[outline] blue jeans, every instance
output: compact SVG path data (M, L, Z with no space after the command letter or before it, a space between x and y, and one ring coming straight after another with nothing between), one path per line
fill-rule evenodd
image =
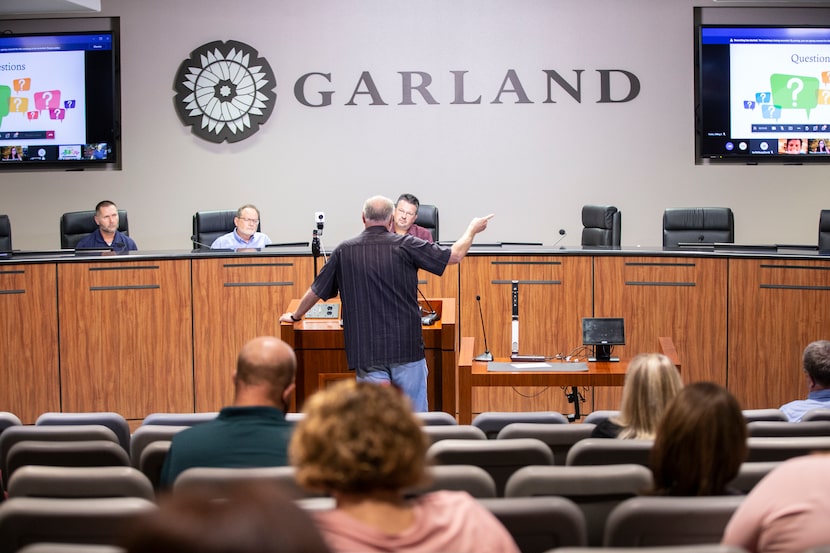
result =
M427 391L427 379L428 369L424 358L417 361L394 365L378 365L356 370L356 377L358 381L393 384L403 391L411 400L413 411L418 412L428 412Z

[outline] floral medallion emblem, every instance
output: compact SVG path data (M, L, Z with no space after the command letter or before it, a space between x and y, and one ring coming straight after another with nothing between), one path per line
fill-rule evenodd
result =
M253 135L268 119L273 111L276 98L274 74L266 59L258 57L258 52L249 45L235 41L214 41L194 49L190 58L183 61L179 67L174 84L176 110L184 125L191 126L192 132L201 138L215 143L241 141Z

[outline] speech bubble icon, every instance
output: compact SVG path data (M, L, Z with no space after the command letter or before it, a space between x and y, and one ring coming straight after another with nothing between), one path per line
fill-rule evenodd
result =
M823 84L830 84L830 71L825 71L821 73L821 79Z
M817 106L818 102L819 79L815 77L783 74L771 74L770 79L773 100L771 102L782 109L804 109L808 118L811 110Z
M820 93L819 94L819 99L818 103L823 105L827 105L830 104L830 89L821 89Z
M781 111L779 107L772 104L765 104L762 108L762 115L764 119L779 119L781 115Z
M770 101L771 97L771 93L769 92L759 92L755 94L756 102L759 104L766 104Z
M56 109L52 109L49 111L50 117L50 119L55 120L59 120L63 121L65 117L65 110L62 108L54 108Z
M750 100L744 100L743 105L744 109L753 110L754 110L755 106L755 102Z
M10 112L23 113L28 111L28 98L20 97L11 97L10 102Z
M59 90L53 90L49 91L45 91L34 93L35 107L38 110L48 110L60 108L60 96L61 94Z
M73 100L64 100L63 105L64 109L74 109L76 106L76 102L73 98Z
M39 118L39 111L30 111L28 112L27 113L27 118L30 120L35 120Z
M19 78L14 80L13 84L15 92L27 91L30 89L31 79L29 78Z

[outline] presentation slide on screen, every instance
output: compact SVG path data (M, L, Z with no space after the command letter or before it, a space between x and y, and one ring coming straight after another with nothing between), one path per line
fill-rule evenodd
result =
M84 51L55 51L51 52L0 53L0 144L26 146L31 144L44 145L86 144L85 128Z
M830 44L753 44L730 44L730 63L731 137L776 138L789 134L805 137L827 136L830 131Z

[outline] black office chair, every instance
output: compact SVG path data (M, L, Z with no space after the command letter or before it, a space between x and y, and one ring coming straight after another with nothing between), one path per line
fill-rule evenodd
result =
M426 204L421 204L418 210L418 214L416 222L417 225L430 230L434 242L439 241L439 216L437 206Z
M820 215L819 226L818 249L821 251L830 251L830 209L825 210L821 210Z
M0 252L8 252L12 250L12 243L11 226L9 216L5 214L0 214Z
M201 211L197 212L193 215L192 226L192 234L191 239L193 243L193 249L208 250L210 246L217 238L234 230L235 226L234 221L238 210L214 210L212 211ZM256 232L261 232L261 222L257 226Z
M676 248L681 243L734 243L734 218L731 208L724 208L710 207L708 208L669 208L665 210L663 218L663 247Z
M62 249L73 249L81 239L97 229L98 227L94 220L95 210L68 212L63 214L60 219L60 241ZM129 228L127 210L118 209L119 221L119 231L129 236Z
M582 212L582 219L583 229L581 242L582 246L620 246L621 238L621 213L615 206L605 205L584 205Z

